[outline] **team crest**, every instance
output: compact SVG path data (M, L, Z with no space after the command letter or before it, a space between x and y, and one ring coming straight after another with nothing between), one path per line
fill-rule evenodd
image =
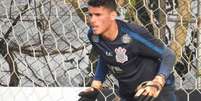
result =
M128 51L124 48L120 47L116 48L115 49L116 56L115 57L117 62L122 63L126 62L127 60L128 62L128 56L126 55L126 51Z

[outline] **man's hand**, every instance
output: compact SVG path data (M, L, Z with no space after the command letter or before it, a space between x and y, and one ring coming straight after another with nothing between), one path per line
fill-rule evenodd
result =
M158 97L159 94L165 84L165 77L161 75L157 75L152 81L146 81L142 83L137 87L135 97L136 99L137 97L138 101L152 101L157 97Z
M93 80L92 83L91 87L87 89L86 90L79 93L80 99L77 101L95 101L99 92L102 88L102 84L101 81L95 80Z
M99 92L99 90L95 88L89 87L91 88L86 89L86 90L79 93L80 99L77 101L95 101Z
M97 80L93 80L91 86L92 87L98 89L102 89L102 82Z

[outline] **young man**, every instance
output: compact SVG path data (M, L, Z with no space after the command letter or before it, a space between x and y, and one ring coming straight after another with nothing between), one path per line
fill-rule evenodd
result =
M81 96L88 94L97 90L101 90L106 74L110 71L117 79L119 83L119 96L121 97L121 101L149 101L156 97L155 101L174 101L176 100L174 92L174 78L172 73L172 69L175 62L175 54L159 40L155 38L144 28L137 25L133 25L116 19L117 15L116 9L117 7L115 0L89 0L88 3L89 7L88 8L89 15L90 29L88 33L88 37L93 46L100 56L97 65L95 76L90 89L85 90L87 91L82 92Z

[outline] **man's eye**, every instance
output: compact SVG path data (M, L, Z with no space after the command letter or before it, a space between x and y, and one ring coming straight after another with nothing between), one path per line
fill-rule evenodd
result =
M95 14L96 16L100 16L102 14Z
M91 16L93 15L89 13L88 16L92 17Z

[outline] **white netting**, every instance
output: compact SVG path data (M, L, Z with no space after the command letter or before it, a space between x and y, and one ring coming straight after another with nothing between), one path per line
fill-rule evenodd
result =
M0 77L0 86L7 86L32 87L34 86L45 87L76 87L81 86L81 87L90 85L91 78L94 74L96 59L86 35L88 28L87 22L86 3L87 0L1 0L0 3ZM200 77L201 75L201 50L200 46L201 18L200 0L117 0L120 17L117 18L123 19L140 24L147 28L150 32L163 41L176 52L178 61L174 69L174 73L176 77L176 89L185 91L187 99L189 101L189 96L195 92L200 91L201 85ZM116 81L111 74L109 75L105 85L112 88L116 85Z

